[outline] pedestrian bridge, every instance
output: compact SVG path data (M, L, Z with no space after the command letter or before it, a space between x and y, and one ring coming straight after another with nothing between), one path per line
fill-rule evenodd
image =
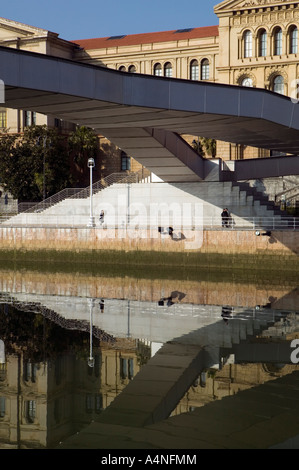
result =
M5 106L9 108L30 110L88 127L103 135L166 182L181 182L209 180L235 180L299 174L299 105L289 98L265 90L235 86L119 72L111 69L30 52L0 47L1 79L5 85ZM231 171L222 171L220 160L207 160L198 156L186 142L180 138L180 134L189 134L292 154L287 157L280 157L238 163Z

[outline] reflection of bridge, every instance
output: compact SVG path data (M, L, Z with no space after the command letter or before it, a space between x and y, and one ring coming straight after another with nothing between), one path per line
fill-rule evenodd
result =
M102 134L167 182L201 181L208 178L213 172L213 178L234 180L293 174L299 174L299 157L294 156L238 163L232 172L222 172L218 161L206 160L200 157L180 138L179 134L196 135L299 155L299 106L286 97L260 89L197 82L118 72L113 70L8 48L0 47L0 58L2 66L1 77L5 84L5 103L7 107L34 111L90 127Z
M104 313L98 306L98 301L94 299L93 315L94 325L112 329L115 336L130 337L143 333L144 338L168 341L146 364L125 389L99 417L99 421L91 424L84 430L64 441L59 448L162 448L194 448L265 448L274 446L298 434L299 430L297 423L291 422L287 428L281 429L280 419L286 420L298 400L293 398L282 406L281 399L277 400L277 393L285 394L285 388L292 389L296 373L225 399L220 402L210 404L191 413L169 418L171 412L203 370L212 366L221 367L228 355L236 362L264 362L277 364L290 363L290 341L273 341L269 343L254 340L254 335L274 325L281 339L281 328L289 328L289 333L297 329L297 317L286 327L282 326L287 313L267 307L254 310L237 308L232 309L226 324L221 317L222 307L184 304L158 306L156 302L148 302L106 299ZM61 296L53 296L30 294L13 294L4 293L1 301L9 302L21 309L29 305L31 310L44 314L51 319L51 312L69 320L81 318L86 324L90 310L90 299ZM163 330L167 337L156 336ZM170 338L175 332L181 336ZM269 428L266 433L262 431L265 426ZM251 425L254 431L247 432Z

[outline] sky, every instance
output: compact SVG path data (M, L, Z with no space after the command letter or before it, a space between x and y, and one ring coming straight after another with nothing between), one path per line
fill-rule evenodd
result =
M218 24L218 19L212 8L221 1L215 0L190 0L186 1L180 0L152 0L148 1L140 0L49 0L10 0L1 2L0 13L1 17L16 21L58 33L61 39L70 40L94 38L126 34L134 34L174 30L192 27L211 26Z

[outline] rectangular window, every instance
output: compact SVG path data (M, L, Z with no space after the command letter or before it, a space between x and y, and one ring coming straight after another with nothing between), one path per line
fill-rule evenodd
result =
M133 359L129 358L131 359L120 358L120 374L122 379L127 379L132 380L134 376L134 363Z
M30 423L34 423L36 415L36 401L34 400L30 400L25 402L26 418L27 422Z
M2 128L2 129L7 127L7 114L6 109L0 108L0 128Z
M55 118L54 121L54 126L57 128L61 128L62 126L62 120L57 118Z
M24 380L27 381L36 382L36 365L30 362L24 362Z
M120 375L122 379L128 378L126 377L128 376L127 369L127 363L126 359L121 358L120 361Z
M88 413L92 413L93 409L93 398L91 394L87 394L86 397L86 412Z
M5 397L0 397L0 418L4 418L5 414Z
M131 381L133 379L134 375L134 363L133 359L129 359L128 362L128 377Z
M96 394L95 397L95 409L96 413L100 413L103 408L103 399L102 394Z
M123 171L132 169L131 168L131 158L127 156L122 156L121 159L121 170Z
M24 111L24 127L27 127L32 125L36 125L36 112L26 111Z
M0 381L4 381L6 377L6 363L0 363Z

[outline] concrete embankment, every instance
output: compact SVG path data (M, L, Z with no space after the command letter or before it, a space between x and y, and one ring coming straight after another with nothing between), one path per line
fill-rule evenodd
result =
M299 231L287 230L283 231L261 232L259 236L252 230L208 230L169 234L142 230L133 232L95 228L80 228L0 227L0 259L12 259L59 260L94 263L98 263L157 266L162 265L168 266L231 267L238 269L244 268L295 271L299 269Z

